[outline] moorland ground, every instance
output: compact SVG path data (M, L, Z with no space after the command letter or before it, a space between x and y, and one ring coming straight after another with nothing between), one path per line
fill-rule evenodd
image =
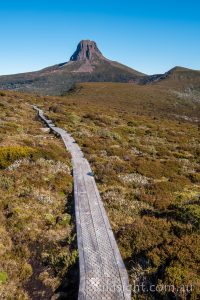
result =
M63 278L63 273L76 261L77 253L73 245L73 221L69 221L71 214L64 212L65 199L72 193L72 179L70 173L70 160L59 140L41 130L41 124L36 120L29 104L35 104L41 107L49 118L53 120L56 125L69 131L81 147L91 165L120 250L128 270L131 283L164 284L177 286L191 284L195 286L190 299L198 299L200 280L199 273L200 251L198 242L200 234L199 229L200 213L199 202L200 198L199 153L199 102L180 93L160 85L139 86L131 84L107 83L85 83L76 85L63 97L44 97L2 92L1 99L1 114L2 126L1 143L2 149L1 160L2 196L1 205L2 231L5 237L5 243L9 249L2 248L3 262L2 273L4 292L5 287L18 282L18 293L26 293L26 287L30 282L35 266L30 256L34 243L39 240L39 256L42 270L38 278L45 288L50 286L51 292L56 290ZM137 299L164 299L171 299L173 294L160 291L150 295L137 295ZM22 278L14 275L10 268L12 264L24 266L26 275ZM38 199L40 194L44 196L50 191L53 199L49 203ZM56 165L64 166L55 174ZM186 294L179 292L180 299L185 299ZM51 243L55 244L54 248L49 247ZM69 242L62 245L61 240ZM34 230L27 230L31 225ZM57 255L62 260L57 262ZM16 163L16 155L20 163ZM38 194L38 187L42 189Z
M72 269L77 263L78 256L76 246L76 237L73 216L73 186L71 170L70 156L65 150L60 140L49 134L36 117L35 113L30 105L34 98L30 96L0 92L0 99L0 226L0 299L50 299L56 292L67 290L67 295L70 300L70 293L74 296L77 287L73 281L73 272L77 272L78 268ZM71 281L72 285L68 288Z

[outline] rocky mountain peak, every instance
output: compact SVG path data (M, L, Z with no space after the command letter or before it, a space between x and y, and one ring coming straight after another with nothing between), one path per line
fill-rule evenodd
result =
M88 40L83 40L79 42L79 43L76 50L72 56L71 55L70 61L74 61L91 60L89 61L94 60L98 58L102 59L106 59L104 57L98 48L96 42Z

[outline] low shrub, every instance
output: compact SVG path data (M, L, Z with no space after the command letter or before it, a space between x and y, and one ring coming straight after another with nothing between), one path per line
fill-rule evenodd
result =
M29 158L33 157L33 155L37 153L37 150L33 148L25 146L6 146L0 148L0 168L2 169L7 167L15 161L20 159L22 158L29 157Z
M0 283L6 283L6 282L8 279L8 274L5 272L0 272Z
M174 216L179 220L185 223L187 223L192 224L195 228L200 229L200 206L196 204L190 204L182 207L179 205L174 206L175 210L174 212Z
M188 175L188 176L192 183L200 183L200 174L196 173L192 173Z

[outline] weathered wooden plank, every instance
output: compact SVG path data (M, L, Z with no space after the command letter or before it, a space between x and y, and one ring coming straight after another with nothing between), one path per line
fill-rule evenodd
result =
M93 176L91 168L88 162L85 158L80 148L68 132L62 129L57 127L49 120L44 116L43 111L35 106L33 106L41 119L55 134L61 137L66 147L71 154L72 158L74 183L74 192L75 204L76 222L77 236L79 255L80 280L79 287L79 300L102 300L106 299L115 300L131 300L129 288L128 276L110 225L106 212Z

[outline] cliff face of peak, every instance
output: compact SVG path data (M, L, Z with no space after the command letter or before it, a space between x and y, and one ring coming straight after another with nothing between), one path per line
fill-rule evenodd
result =
M104 57L98 48L96 42L88 40L82 40L78 45L76 50L72 56L71 55L70 61L78 61L87 60L91 60L91 61L97 58L101 59L105 59Z

